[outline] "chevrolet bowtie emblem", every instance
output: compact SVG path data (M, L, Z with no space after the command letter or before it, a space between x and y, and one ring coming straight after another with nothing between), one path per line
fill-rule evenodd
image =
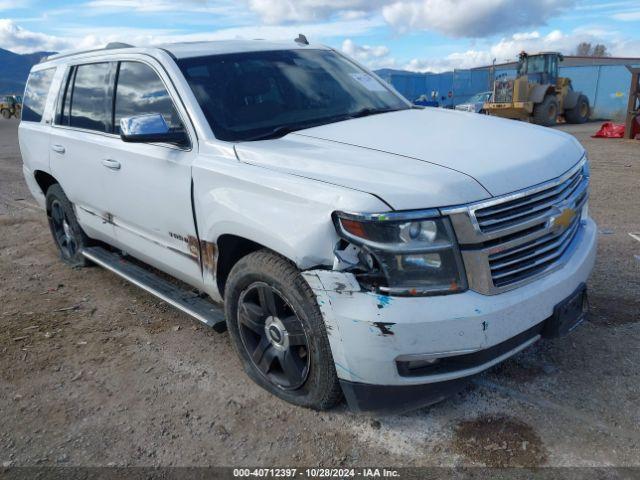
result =
M569 226L576 215L576 211L571 208L566 208L557 216L552 219L552 225L555 226L561 227L565 230Z

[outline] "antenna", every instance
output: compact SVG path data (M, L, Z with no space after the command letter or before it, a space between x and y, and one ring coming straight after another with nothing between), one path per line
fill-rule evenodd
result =
M120 42L110 42L103 48L108 49L128 48L132 48L133 46L129 44Z
M309 43L305 35L303 34L299 34L297 38L295 40L296 43L303 45L309 45Z

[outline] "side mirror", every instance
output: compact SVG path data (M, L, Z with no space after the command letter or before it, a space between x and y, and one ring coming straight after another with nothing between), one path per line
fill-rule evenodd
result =
M188 138L185 132L181 131L172 131L161 114L149 114L122 118L120 122L120 134L121 138L124 142L137 143L168 143L180 145L184 145L188 144Z

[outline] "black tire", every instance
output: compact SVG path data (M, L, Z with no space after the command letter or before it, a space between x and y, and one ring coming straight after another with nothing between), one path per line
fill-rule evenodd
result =
M86 266L90 263L81 253L82 249L91 245L91 242L78 223L74 211L73 206L58 183L54 184L48 188L46 195L46 208L50 229L56 245L60 253L61 259L66 263L74 267L82 267Z
M3 109L2 112L2 117L5 119L10 119L12 115L12 113L7 109Z
M318 410L325 410L334 406L341 400L342 394L336 373L323 319L314 294L294 264L269 250L261 250L243 257L231 270L225 288L225 310L229 333L246 372L256 383L271 393L290 403ZM287 346L275 344L268 325L279 317L284 322L280 325L286 325L285 337L302 339ZM295 358L300 374L297 382L289 381L281 358ZM272 306L284 313L271 315L261 306L266 295L270 290L273 295ZM242 304L243 315L239 315Z
M588 98L584 95L580 95L575 106L571 109L565 110L565 118L568 123L577 124L582 124L587 122L589 118L590 114L590 108Z
M551 126L556 125L558 112L558 103L555 95L550 94L545 96L542 102L534 106L533 115L532 119L533 123L544 126Z

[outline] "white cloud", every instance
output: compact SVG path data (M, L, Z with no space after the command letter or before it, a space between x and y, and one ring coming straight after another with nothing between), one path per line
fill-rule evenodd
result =
M385 46L375 46L363 45L361 46L356 44L350 39L345 39L342 45L342 51L347 54L359 60L365 61L370 60L373 58L379 58L389 55L389 49Z
M31 2L30 0L0 0L0 10L10 10L29 7Z
M0 44L3 48L20 53L28 53L38 51L55 51L99 47L111 42L124 42L139 46L176 42L239 39L254 39L259 38L269 40L293 41L300 32L304 32L312 43L321 43L323 39L339 37L348 32L353 35L361 35L381 25L381 19L357 18L352 20L339 20L293 25L236 26L207 32L188 33L167 29L152 29L117 27L97 27L67 28L65 36L49 35L24 29L9 19L0 19Z
M418 30L431 30L455 37L481 37L525 27L543 25L546 21L574 4L576 0L247 0L250 9L268 24L283 24L301 22L321 21L338 17L347 18L382 15L387 23L402 33ZM95 0L113 2L126 0Z
M543 51L559 51L565 54L573 54L579 42L602 43L607 46L610 53L615 56L639 56L640 48L640 40L631 40L614 32L608 32L607 36L594 35L592 31L577 30L569 33L565 33L559 30L554 30L543 36L537 31L516 33L482 49L472 49L462 52L455 52L443 58L427 59L413 59L404 66L407 70L425 72L439 72L490 65L495 58L497 63L516 61L519 53L523 50L532 53Z
M132 11L144 13L157 12L186 12L219 13L217 14L227 13L230 8L239 11L238 2L233 0L183 0L179 2L172 0L90 0L83 5L84 8L88 8L95 14L110 12Z
M363 15L377 10L388 1L381 0L260 0L248 0L249 6L265 22L271 24L277 24L297 22L305 22L326 20L336 15L350 17Z
M383 45L374 46L364 45L358 45L350 39L344 39L341 49L344 53L373 69L389 67L394 67L396 63L395 59L391 58L389 48Z
M612 18L616 20L628 22L635 21L640 21L640 10L636 10L634 11L630 11L617 13L612 15Z
M416 30L433 30L454 37L482 37L518 28L541 25L574 3L574 0L414 0L410 1L398 1L383 8L383 16L387 22L401 32Z
M68 39L26 30L9 19L0 19L0 45L4 48L19 53L27 53L37 51L61 51L59 50L74 48L74 42Z

